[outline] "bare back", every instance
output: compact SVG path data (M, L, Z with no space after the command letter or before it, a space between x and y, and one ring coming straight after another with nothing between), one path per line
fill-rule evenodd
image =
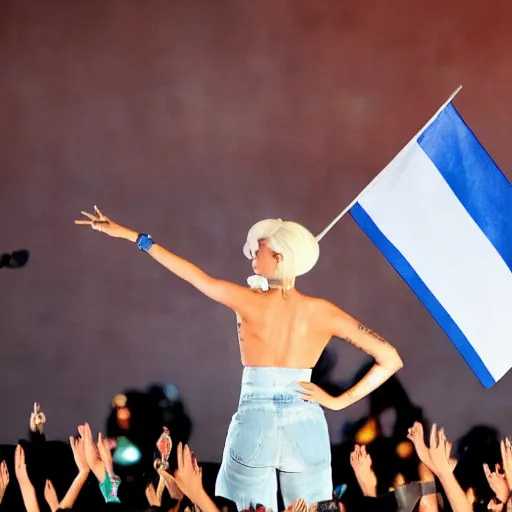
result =
M268 367L313 368L331 337L325 328L325 301L320 299L302 295L294 289L288 293L286 299L278 290L272 290L261 294L257 313L251 320L241 319L237 314L238 331L242 362L244 366Z

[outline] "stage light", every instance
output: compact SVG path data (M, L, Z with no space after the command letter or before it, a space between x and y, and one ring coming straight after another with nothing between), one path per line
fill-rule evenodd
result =
M134 465L140 462L142 458L142 454L138 447L127 438L124 436L120 436L117 440L117 447L113 454L113 460L114 464L125 467Z

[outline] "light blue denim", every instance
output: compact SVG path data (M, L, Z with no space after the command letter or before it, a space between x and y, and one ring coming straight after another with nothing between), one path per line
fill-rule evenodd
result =
M327 424L322 408L316 403L305 401L299 395L300 390L299 381L310 381L312 369L266 368L246 367L243 372L242 385L238 411L233 417L227 434L222 463L216 484L216 494L236 502L239 511L260 504L277 512L278 478L285 507L300 497L311 503L332 499L333 486L332 481L330 444Z

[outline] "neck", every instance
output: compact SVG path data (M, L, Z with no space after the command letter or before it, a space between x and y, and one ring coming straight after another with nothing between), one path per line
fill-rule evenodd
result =
M267 279L270 288L273 289L277 289L287 291L294 289L294 280L291 280L287 281L280 279L276 278Z

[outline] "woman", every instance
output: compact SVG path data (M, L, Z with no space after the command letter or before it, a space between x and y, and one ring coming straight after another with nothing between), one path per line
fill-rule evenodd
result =
M174 274L188 282L208 297L229 307L236 312L242 362L244 367L239 408L233 418L227 435L222 464L216 484L216 494L234 501L240 511L258 503L277 511L277 476L285 507L300 497L311 503L332 499L332 482L330 462L330 446L327 425L321 406L336 410L344 409L373 391L403 366L397 351L381 337L328 301L303 295L295 287L295 278L311 270L319 258L319 246L314 236L305 228L297 223L273 219L262 220L250 228L244 250L245 255L251 259L256 278L249 278L249 282L259 284L264 291L248 288L209 276L196 266L154 243L149 235L137 233L110 220L96 208L96 216L82 212L89 220L75 221L111 236L131 241ZM376 359L374 366L355 386L339 396L331 396L310 381L311 371L332 336L347 340Z

